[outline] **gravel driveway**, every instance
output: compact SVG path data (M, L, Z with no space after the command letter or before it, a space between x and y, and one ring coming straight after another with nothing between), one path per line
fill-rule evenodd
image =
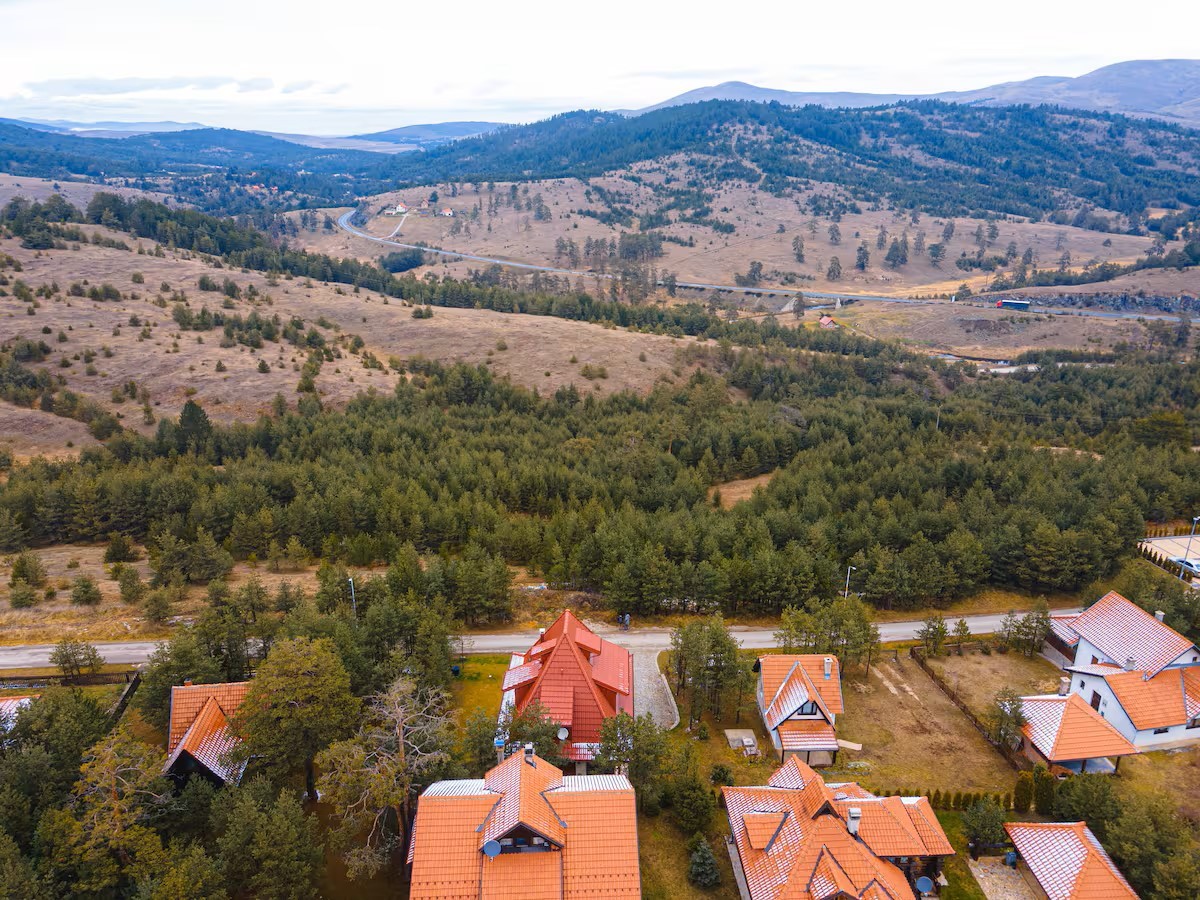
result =
M658 667L659 650L637 650L633 652L634 676L634 711L636 715L650 713L658 725L664 728L674 728L679 722L678 709L665 679Z

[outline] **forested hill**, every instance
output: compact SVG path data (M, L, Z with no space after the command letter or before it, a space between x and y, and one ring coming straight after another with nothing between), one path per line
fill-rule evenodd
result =
M1016 215L1040 219L1053 212L1095 209L1120 214L1122 227L1136 228L1151 207L1175 209L1200 205L1200 132L1176 126L1097 113L1041 107L975 108L926 100L870 109L797 108L752 102L712 101L657 110L635 118L581 110L422 151L387 157L362 152L319 150L242 132L207 129L112 140L50 134L0 125L0 169L18 174L60 178L75 174L163 180L180 197L212 211L231 213L257 206L333 205L407 184L597 176L657 159L681 184L700 187L720 181L746 179L773 193L827 197L824 209L885 203L941 215Z
M592 176L679 153L723 156L729 165L713 174L761 181L771 191L802 190L816 182L843 185L855 200L867 203L884 200L938 214L1004 213L1035 217L1083 202L1137 218L1148 206L1200 203L1200 131L1102 114L1049 108L1016 107L987 109L925 101L868 109L832 109L730 101L712 101L658 110L634 118L591 112L568 113L528 126L516 127L394 160L396 176L429 181Z

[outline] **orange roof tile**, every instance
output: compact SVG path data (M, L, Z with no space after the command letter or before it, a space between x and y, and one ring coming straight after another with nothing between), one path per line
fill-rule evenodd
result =
M1145 671L1153 676L1193 646L1192 642L1164 624L1129 600L1114 592L1110 592L1072 620L1069 627L1115 662L1123 666L1128 658L1135 660L1132 669Z
M632 787L624 776L566 776L535 755L531 763L520 753L494 768L482 780L441 782L431 786L419 799L409 856L413 865L410 895L414 900L429 898L569 898L573 900L640 897L635 801ZM552 839L551 849L538 852L504 852L489 858L482 850L487 840L516 838L530 831Z
M793 719L781 722L776 729L779 735L782 748L786 751L836 751L838 747L835 730L829 723L823 720L797 720Z
M170 721L168 733L167 753L171 753L195 720L210 698L215 698L227 716L232 716L244 699L250 683L246 682L187 685L172 687Z
M1045 695L1022 697L1022 707L1026 722L1021 730L1038 751L1050 762L1064 762L1135 754L1138 750L1076 693L1065 695Z
M1147 679L1143 672L1112 669L1101 674L1138 731L1183 724L1200 711L1200 667L1166 669Z
M854 783L826 785L811 768L792 757L773 774L767 787L725 787L724 793L731 829L752 900L795 898L802 900L823 900L842 890L846 896L874 900L911 900L912 892L902 872L883 856L944 856L954 852L925 798L876 797ZM857 839L849 833L845 819L853 807L862 811Z
M805 673L829 712L838 715L844 711L839 662L836 657L822 654L773 654L760 657L758 661L763 689L764 702L769 706L779 692L796 662ZM831 660L831 677L827 680L824 676L824 663L827 658Z
M0 697L0 730L7 730L12 727L20 710L29 706L31 702L41 695L13 695Z
M594 634L569 611L564 611L524 656L517 656L504 681L504 690L512 690L515 710L520 712L535 701L544 706L553 719L569 728L571 744L590 744L599 742L602 722L622 711L633 712L633 679L632 656L627 650Z
M1137 900L1137 895L1126 881L1085 822L1063 823L1039 823L1009 822L1004 826L1020 855L1050 900Z
M230 730L228 716L214 696L210 696L182 738L167 758L163 768L164 773L169 772L183 753L187 753L223 782L239 782L246 762L230 759L230 753L242 742Z

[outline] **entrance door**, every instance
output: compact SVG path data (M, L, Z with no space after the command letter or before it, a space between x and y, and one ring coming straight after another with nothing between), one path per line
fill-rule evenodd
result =
M1091 699L1090 704L1092 708L1098 711L1100 706L1101 700L1101 696L1097 691L1093 691Z

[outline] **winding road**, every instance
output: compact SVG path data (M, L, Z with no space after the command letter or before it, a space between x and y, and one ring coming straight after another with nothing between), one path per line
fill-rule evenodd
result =
M669 648L671 629L659 627L639 628L623 631L613 626L588 622L597 633L633 652L660 652ZM513 632L463 635L463 647L466 653L487 654L525 652L537 638L537 631ZM147 661L157 646L157 642L143 641L104 642L94 644L108 664L139 664ZM0 647L0 669L28 668L48 666L53 644ZM774 629L732 625L730 632L745 649L770 649L775 647ZM879 628L881 640L887 642L915 639L922 624L921 619L900 622L880 623ZM996 632L1003 618L1004 614L988 614L964 617L974 635ZM1055 613L1074 613L1081 609L1055 610Z
M433 248L424 245L405 243L373 235L354 226L350 221L356 211L343 213L337 220L337 225L348 234L383 245L406 249L414 249L446 257L473 261L524 270L581 277L612 279L614 275L529 263ZM944 301L933 301L883 295L839 293L780 287L761 288L682 281L675 281L678 287L691 289L724 291L756 296L770 296L778 294L789 296L802 295L805 299L874 301L914 305L950 305ZM1080 316L1110 319L1154 319L1173 322L1178 321L1178 316L1162 313L1124 312L1077 308L1062 308L1037 306L1036 311L1041 314L1061 316Z

